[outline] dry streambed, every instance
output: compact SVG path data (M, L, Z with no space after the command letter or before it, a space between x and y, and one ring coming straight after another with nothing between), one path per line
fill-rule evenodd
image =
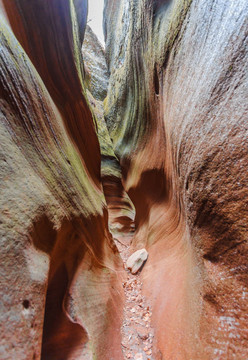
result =
M125 268L128 274L127 279L123 284L126 300L125 299L124 315L122 329L122 347L124 358L134 360L152 360L153 358L152 353L154 332L151 326L151 308L146 299L142 294L142 283L140 277L140 272L142 269L134 275L128 269L126 264L129 257L131 255L129 250L131 238L117 239L116 242L124 263Z

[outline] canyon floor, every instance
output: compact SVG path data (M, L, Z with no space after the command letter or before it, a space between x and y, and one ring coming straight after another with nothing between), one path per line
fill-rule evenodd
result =
M127 258L133 253L130 252L132 237L132 235L127 235L125 236L115 236L115 241L124 263L125 269L127 272L127 280L123 284L125 295L124 317L122 327L122 348L124 359L139 360L153 360L152 350L153 346L154 331L151 325L152 310L147 300L142 293L142 282L140 276L142 269L134 276L127 268L126 265Z

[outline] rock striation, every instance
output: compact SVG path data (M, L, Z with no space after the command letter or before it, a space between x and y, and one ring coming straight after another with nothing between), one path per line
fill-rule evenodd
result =
M246 0L118 0L105 0L104 27L106 46L104 50L87 23L87 0L0 0L0 254L1 258L0 305L0 358L4 360L76 360L85 359L114 360L146 358L173 360L248 359L247 323L248 305L247 237L248 117L248 4ZM125 274L121 257L114 240L114 235L126 263L131 239L131 253L144 248L143 260L149 257L140 275ZM134 321L136 327L135 336L131 339ZM143 346L140 351L135 339Z
M103 101L107 95L107 92L109 80L109 74L106 62L105 55L105 51L103 47L89 25L87 25L86 28L84 39L82 47L82 54L84 62L84 66L86 70L86 85L93 97L97 100Z
M121 1L105 0L104 25L106 41L106 57L110 74L108 94L104 102L105 116L111 139L122 168L124 187L134 204L136 211L135 225L136 231L133 242L133 250L144 247L149 251L149 259L142 273L145 293L152 302L156 347L156 359L239 359L248 357L247 348L247 199L248 130L247 123L248 110L247 45L247 29L248 7L247 2L191 0L165 1L146 0L140 1Z
M1 318L0 335L1 339L0 358L4 360L15 359L83 359L99 358L103 359L122 358L120 333L123 296L121 281L122 262L108 228L107 206L101 184L100 167L101 157L95 122L87 98L81 48L87 13L87 1L56 1L2 0L1 4L0 35L0 73L1 133L0 137L1 185L0 205L1 211L0 229L1 237Z
M133 205L122 184L122 174L119 161L113 149L113 144L106 125L104 114L104 107L103 103L107 94L109 75L105 56L105 52L102 46L96 36L87 24L82 50L82 53L86 70L86 86L88 90L87 94L95 116L97 125L97 135L100 143L101 163L101 179L104 193L108 207L109 223L109 228L114 235L121 233L132 233L134 229L134 224L135 210Z

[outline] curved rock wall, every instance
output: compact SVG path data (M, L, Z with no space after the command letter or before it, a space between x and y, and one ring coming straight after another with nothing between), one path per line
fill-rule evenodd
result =
M100 149L96 133L96 127L85 94L81 54L81 44L86 19L87 1L6 1L1 1L0 56L1 156L1 219L0 223L1 241L1 319L0 334L1 338L0 359L61 359L122 358L120 340L122 289L120 285L122 268L122 263L108 228L107 208L100 180ZM79 14L77 6L84 10Z
M114 150L121 162L124 186L136 208L136 232L133 243L134 248L148 247L149 259L143 271L144 290L151 300L153 309L153 323L156 332L157 350L156 359L239 359L247 357L247 225L247 166L248 162L247 91L247 23L248 9L247 2L193 0L155 1L150 0L136 1L119 1L105 0L105 22L106 54L110 75L108 95L104 102L107 124L114 146Z
M109 135L104 116L103 102L107 94L109 78L104 50L96 36L89 26L86 27L85 37L82 48L82 52L84 61L84 65L86 69L86 85L89 90L87 94L96 118L97 126L97 133L100 145L101 161L101 179L104 193L108 207L109 219L109 227L113 235L117 233L128 233L133 231L135 211L131 201L124 189L122 183L122 175L119 161L114 152L112 140Z
M110 231L131 231L135 212L135 233L132 244L133 250L146 247L149 253L148 261L142 271L143 291L151 303L155 336L153 353L156 359L247 359L247 223L248 115L247 40L248 6L246 1L216 0L105 0L104 23L106 55L89 29L81 54L81 47L86 26L87 0L0 0L0 148L1 180L0 185L1 276L0 291L1 295L0 358L4 359L115 359L122 360L120 327L122 320L123 294L121 284L124 274L121 260Z

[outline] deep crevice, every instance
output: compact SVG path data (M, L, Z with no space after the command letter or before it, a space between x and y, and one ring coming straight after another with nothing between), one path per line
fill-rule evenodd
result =
M157 70L157 66L155 64L154 71L154 87L156 95L159 95L160 89L160 84Z

